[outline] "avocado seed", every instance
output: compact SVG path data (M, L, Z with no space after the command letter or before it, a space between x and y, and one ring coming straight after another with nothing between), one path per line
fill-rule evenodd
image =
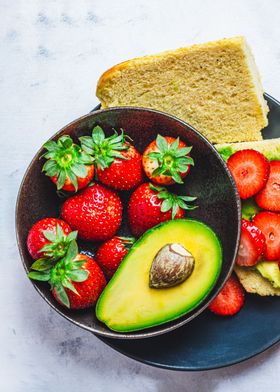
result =
M171 244L168 244L161 248L154 258L151 267L149 277L149 286L152 288L166 288L174 286L179 284L186 280L191 274L193 270L195 262L193 255L188 251L179 243L175 243Z

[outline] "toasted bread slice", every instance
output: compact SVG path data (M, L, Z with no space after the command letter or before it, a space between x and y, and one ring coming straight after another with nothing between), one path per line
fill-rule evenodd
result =
M219 144L215 145L215 147L221 155L226 162L229 157L237 151L247 149L253 149L258 151L262 153L270 160L280 160L280 138L252 142L232 143L223 144ZM261 296L280 296L280 288L274 288L270 281L262 276L257 270L249 269L243 267L235 266L235 271L241 283L247 292L251 293L255 293Z
M237 266L236 265L234 269L240 281L244 288L248 293L252 293L257 294L261 296L280 296L280 288L274 288L270 282L267 279L263 278L259 272L255 270L247 270L244 268Z
M117 65L105 72L100 78L97 85L96 95L100 100L103 108L118 106L137 106L157 109L172 114L187 122L201 132L213 143L249 141L262 139L261 131L267 124L267 118L268 106L263 97L263 90L257 68L252 54L246 42L244 37L235 37L165 52L155 55L130 60Z
M226 162L230 156L237 151L247 149L252 149L256 150L260 152L266 156L268 160L280 160L280 138L276 138L274 139L268 139L260 141L254 142L231 143L221 144L216 144L215 147L218 151Z

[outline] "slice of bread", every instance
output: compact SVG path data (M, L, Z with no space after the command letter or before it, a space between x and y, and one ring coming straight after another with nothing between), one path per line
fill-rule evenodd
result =
M223 144L219 144L215 145L215 147L221 155L226 162L230 156L237 151L247 149L253 149L258 151L262 153L270 160L280 160L280 137L275 139L270 139L254 142L232 143ZM257 270L243 268L236 265L234 269L241 283L246 291L250 293L254 293L263 296L280 296L280 288L274 288L268 279L264 278Z
M240 281L244 288L248 293L252 293L257 294L261 296L280 296L280 288L274 288L270 282L266 279L262 277L258 271L254 270L247 270L236 265L234 269Z
M268 160L280 160L280 138L276 138L274 139L268 139L260 141L254 142L231 143L221 144L216 144L215 147L218 151L226 162L230 156L238 150L251 149L257 150L266 156Z
M165 52L159 54L130 60L117 65L105 72L98 81L96 94L104 108L118 106L137 106L157 109L172 114L185 121L202 133L213 143L261 140L262 136L260 131L267 125L268 106L263 97L263 90L254 59L244 37L235 37Z

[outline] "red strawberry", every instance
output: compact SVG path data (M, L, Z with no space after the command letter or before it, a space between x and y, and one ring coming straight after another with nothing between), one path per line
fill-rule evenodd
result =
M280 211L280 161L270 161L270 173L267 182L265 186L258 194L255 199L257 203L261 208L272 211Z
M39 221L33 225L28 234L27 241L27 247L30 254L34 260L38 259L41 257L47 257L51 258L56 259L60 258L64 256L67 250L70 241L76 238L77 233L72 231L70 227L67 223L60 219L54 218L46 218ZM69 237L69 232L71 234Z
M44 144L44 148L48 151L43 155L47 160L42 169L51 179L56 185L58 190L62 189L66 191L76 191L85 187L90 183L94 175L94 171L93 160L91 156L81 149L81 147L74 143L70 136L66 135L60 137L57 142L51 140Z
M269 162L265 156L259 152L254 150L246 149L247 150L242 150L235 153L228 159L227 164L234 178L241 199L246 199L254 195L260 191L265 185L268 178L269 172Z
M228 280L222 290L218 295L211 303L209 306L209 310L218 315L223 316L231 316L237 313L242 307L244 303L244 292L243 288L236 277L232 275Z
M251 266L255 265L263 254L265 250L265 237L261 230L249 221L242 219L242 223L240 244L236 261L237 265L242 266Z
M109 240L101 245L97 251L95 258L97 262L105 272L108 277L112 277L115 272L126 254L133 243L135 239L128 237L114 237Z
M84 136L80 138L81 144L83 149L94 158L98 180L104 184L118 190L130 190L143 182L143 174L140 154L130 143L126 141L126 137L122 132L119 136L116 132L111 136L106 138L101 126L96 126L92 132L92 137Z
M268 260L272 260L276 261L280 259L280 214L275 213L271 212L267 212L263 211L265 212L260 212L255 216L253 220L253 224L259 228L263 233L265 237L266 241L266 249L264 253L264 258Z
M176 218L182 218L184 215L184 210L190 210L196 208L196 207L188 205L186 202L195 200L195 197L183 196L178 196L168 192L164 187L156 187L149 183L144 183L137 188L133 193L129 201L128 210L128 221L132 232L135 236L139 236L152 227L162 222Z
M67 255L54 266L49 267L46 263L45 267L42 263L39 268L35 265L36 261L31 267L34 271L29 272L28 276L32 279L42 281L46 281L50 284L52 292L54 296L60 304L72 309L83 309L94 305L102 291L106 285L106 280L101 269L93 259L86 255L78 254L78 249L76 241L72 241L68 248Z
M122 216L122 204L118 195L113 191L99 184L95 183L78 194L67 199L62 206L62 217L73 229L78 230L80 238L93 241L100 241L109 239L115 234L121 224Z
M185 143L178 138L177 139L168 136L164 137L158 134L156 140L152 141L146 149L143 155L142 162L144 170L148 178L157 184L168 185L176 183L183 183L182 179L187 175L190 169L190 165L194 165L193 159L188 155L193 147L187 147Z

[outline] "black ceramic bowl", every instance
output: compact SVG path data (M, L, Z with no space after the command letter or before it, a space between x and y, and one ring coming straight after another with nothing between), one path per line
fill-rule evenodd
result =
M168 332L190 321L203 311L220 290L231 273L239 242L241 211L239 197L233 180L226 166L213 146L199 133L185 123L169 115L157 111L140 108L123 107L96 111L74 121L53 136L53 140L64 134L68 134L75 139L83 135L90 135L93 127L98 124L102 126L107 134L111 134L113 128L118 129L123 128L132 139L136 149L142 153L147 145L154 139L158 133L178 137L187 144L193 146L192 154L195 164L186 178L184 185L178 187L181 194L197 195L199 208L186 214L187 216L201 220L212 228L220 238L223 250L223 263L221 273L215 286L211 292L197 308L178 319L156 327L132 333L118 333L110 330L96 319L93 308L82 311L73 311L60 306L53 297L46 283L31 281L39 294L60 314L75 324L87 330L105 337L116 338L145 338ZM38 159L42 154L42 148L34 157L25 174L19 191L16 210L16 227L18 244L25 271L29 270L32 260L26 248L26 240L29 229L37 221L46 217L59 217L60 211L61 199L57 196L54 185L41 171L44 159ZM79 241L80 249L94 253L95 249L95 244ZM125 213L119 234L129 234ZM122 199L125 204L129 197L129 192L122 193Z

